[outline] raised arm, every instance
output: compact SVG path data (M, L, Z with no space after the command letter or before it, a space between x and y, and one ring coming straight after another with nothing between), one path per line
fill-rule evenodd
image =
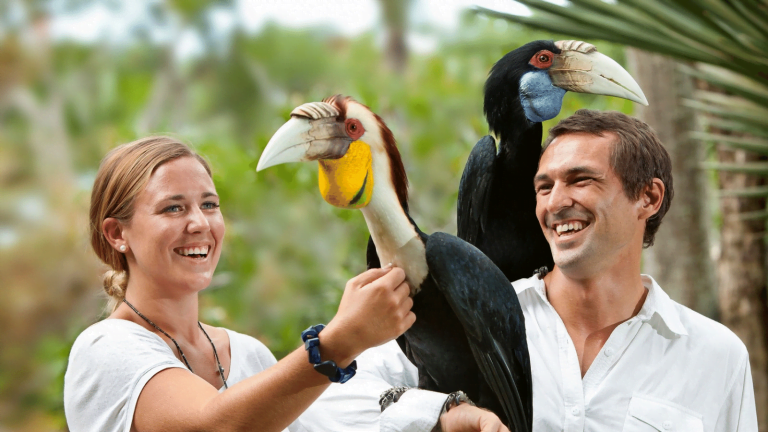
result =
M270 368L239 383L220 393L200 377L178 368L166 369L149 380L139 396L132 425L138 431L238 431L242 430L281 431L294 421L330 384L330 380L313 369L304 348L300 347ZM416 320L410 309L412 304L403 271L397 268L386 268L366 271L348 282L336 316L319 335L322 360L334 360L339 367L346 368L364 349L379 345L400 335Z

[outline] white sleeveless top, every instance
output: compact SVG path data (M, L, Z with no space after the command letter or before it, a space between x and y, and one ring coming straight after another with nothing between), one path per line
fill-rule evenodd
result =
M170 348L159 336L132 322L120 319L106 319L89 327L78 336L71 350L64 385L64 408L70 432L89 431L130 432L137 400L145 384L157 373L168 368L188 368L177 359ZM278 361L265 345L252 337L226 329L230 341L231 363L227 383L231 386L273 365ZM287 429L291 432L304 431L299 419ZM223 384L219 391L224 391Z

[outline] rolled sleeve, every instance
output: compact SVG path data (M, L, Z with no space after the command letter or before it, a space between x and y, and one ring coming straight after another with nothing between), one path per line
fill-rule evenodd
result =
M447 398L446 394L417 389L411 389L406 392L400 397L398 402L391 405L382 413L380 421L381 432L430 432L437 423L442 408Z

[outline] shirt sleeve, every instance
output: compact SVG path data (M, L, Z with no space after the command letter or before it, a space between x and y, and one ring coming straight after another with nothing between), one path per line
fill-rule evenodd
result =
M743 360L741 361L732 385L720 410L715 430L717 432L753 432L758 430L754 390L749 359L745 349Z
M437 422L439 413L448 395L423 390L413 389L404 393L397 403L393 404L382 413L378 404L381 393L395 386L417 387L418 383L418 373L416 367L411 364L402 352L396 342L392 341L379 347L369 349L357 358L358 368L356 375L345 384L332 384L320 397L300 418L301 424L308 430L340 430L354 432L399 431L400 432L429 432Z
M73 432L98 430L112 432L129 432L138 398L144 386L154 375L163 370L176 367L185 368L175 357L168 346L157 336L137 325L128 321L112 319L100 322L85 330L76 340L70 353L64 386L64 407L69 430Z

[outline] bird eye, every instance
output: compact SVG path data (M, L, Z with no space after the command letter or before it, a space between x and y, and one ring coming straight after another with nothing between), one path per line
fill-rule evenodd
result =
M554 55L551 51L547 50L542 50L538 52L530 59L529 64L539 69L547 69L552 66Z
M365 130L360 121L356 119L346 119L345 122L345 129L346 133L351 139L356 140L360 138L364 134Z

